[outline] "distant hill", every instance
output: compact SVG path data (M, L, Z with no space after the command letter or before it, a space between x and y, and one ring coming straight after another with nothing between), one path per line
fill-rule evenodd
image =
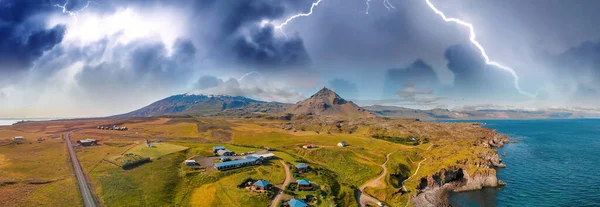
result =
M278 113L288 108L291 104L280 103L276 102L266 102L254 100L246 97L238 96L212 95L203 95L181 94L179 95L174 95L155 102L145 107L128 113L115 116L116 117L144 117L170 115L177 115L181 114L188 115L208 116L215 115L245 115L255 113Z
M373 114L380 117L399 118L419 119L424 120L449 119L453 119L460 118L463 114L453 112L447 109L442 109L438 108L429 110L423 110L406 108L402 107L390 106L385 106L376 105L372 106L363 107Z
M495 109L467 109L455 111L451 111L447 109L439 109L423 110L392 106L382 106L377 105L373 106L368 106L364 108L377 116L382 117L406 119L436 120L441 119L470 119L474 120L479 119L562 119L585 118L595 118L600 117L599 112L585 111L577 111L562 109L550 109L533 111L531 110L517 110Z
M354 117L375 117L374 115L350 101L347 101L331 90L327 88L323 88L309 98L305 100L301 101L287 109L285 112L296 115L312 115L331 116Z

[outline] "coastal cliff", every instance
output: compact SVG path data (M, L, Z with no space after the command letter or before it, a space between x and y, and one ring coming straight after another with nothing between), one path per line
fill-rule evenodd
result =
M417 187L417 195L412 198L413 205L418 207L425 206L448 206L447 201L447 193L451 191L456 192L479 190L485 187L497 187L506 184L502 181L497 179L496 172L496 168L501 167L505 167L494 148L500 147L509 142L508 136L499 134L491 129L484 137L474 142L472 145L478 148L486 148L490 150L478 153L477 159L471 160L465 160L457 161L456 165L452 166L447 169L440 169L439 172L421 178Z

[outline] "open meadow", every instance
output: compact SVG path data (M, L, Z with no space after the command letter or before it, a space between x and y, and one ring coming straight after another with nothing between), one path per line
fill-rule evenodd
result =
M164 118L105 119L24 123L0 128L0 182L0 191L12 196L0 198L0 206L47 204L55 206L79 206L81 202L63 138L65 133L72 131L72 140L91 139L99 140L97 145L74 147L83 169L92 185L98 201L106 206L264 206L269 205L272 194L255 192L238 187L245 179L266 180L275 187L283 189L286 176L281 160L294 169L295 165L301 163L309 164L314 171L303 174L293 173L292 183L299 179L311 180L318 188L312 191L285 191L284 200L294 197L302 199L315 199L309 204L317 206L344 206L357 205L356 190L365 183L371 183L362 192L392 206L402 206L416 193L420 178L437 173L441 169L451 168L461 161L477 159L482 149L473 145L485 131L478 126L470 124L438 123L425 123L405 120L387 123L384 127L362 124L348 132L343 129L324 125L306 125L293 130L281 129L287 121L267 119L170 117ZM259 165L224 171L215 170L211 165L218 160L213 151L212 146L222 146L238 154L268 150L277 157ZM187 166L182 162L187 159L208 160L207 166ZM110 126L128 127L128 130L101 130L97 126ZM17 145L9 139L13 136L26 136L26 141ZM393 139L410 141L409 137L419 137L418 142L397 142ZM383 173L382 164L387 170L382 180L372 181ZM67 196L46 197L41 195L50 195L59 193ZM306 149L301 146L315 144L315 148ZM343 141L349 145L344 147L336 146ZM408 192L403 191L403 181L410 177L404 185ZM468 168L469 172L474 173L477 168ZM27 192L22 195L12 195L16 192ZM45 136L44 142L36 140Z

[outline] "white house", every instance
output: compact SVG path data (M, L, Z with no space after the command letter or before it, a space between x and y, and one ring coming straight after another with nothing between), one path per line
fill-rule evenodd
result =
M248 156L264 159L271 159L276 157L275 154L271 153L267 153L265 154L254 154Z

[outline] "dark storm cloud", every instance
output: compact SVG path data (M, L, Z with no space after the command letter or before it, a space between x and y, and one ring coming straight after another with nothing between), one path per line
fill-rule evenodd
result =
M462 44L450 46L445 52L444 55L448 62L447 68L454 73L454 83L453 90L467 96L474 95L486 96L489 95L512 94L517 92L513 84L513 77L507 72L495 67L486 65L485 61L479 52L474 48L469 45Z
M435 72L430 65L429 65L422 60L418 59L405 68L398 68L388 69L385 75L384 90L384 97L390 97L400 89L405 86L406 83L409 82L416 84L424 88L435 89L439 85L439 81L437 76Z
M465 90L467 89L474 88L473 86L478 86L486 80L483 80L485 67L485 61L475 50L468 46L464 45L455 45L450 47L446 50L444 55L448 61L447 67L453 72L455 76L454 81L454 87Z
M27 70L31 67L33 62L45 52L49 50L62 41L66 28L64 25L57 25L49 29L45 28L44 22L44 17L52 7L49 3L42 1L14 0L16 1L0 1L0 75L7 77L15 72Z
M269 24L261 25L261 21L268 21L278 19L283 17L287 8L293 9L288 6L296 4L288 4L284 1L272 0L238 1L207 1L198 2L199 8L198 15L210 15L210 18L202 17L214 21L209 23L213 31L208 34L205 41L211 45L210 54L211 58L225 61L224 64L231 61L242 67L249 67L255 69L285 69L291 67L306 67L310 62L310 58L305 48L302 40L296 35L291 34L287 37L281 36L276 36L273 26ZM200 30L206 30L206 27L201 27ZM203 11L210 11L204 14Z
M78 95L94 101L110 104L115 104L113 100L118 97L122 101L126 103L133 102L138 98L140 94L151 94L161 96L160 94L168 94L176 92L178 88L184 87L189 78L192 73L192 66L188 61L195 56L195 46L187 40L177 40L178 43L173 45L173 55L168 55L166 46L162 43L149 40L139 40L123 45L119 45L108 51L105 46L97 48L110 57L110 61L104 61L99 64L85 64L82 70L75 78L80 88ZM101 41L96 44L108 44ZM78 51L72 51L68 53L78 53Z
M358 96L358 89L356 83L350 81L345 79L335 78L337 79L329 80L328 84L330 88L341 96L345 98L357 98Z
M554 70L556 82L574 86L576 91L574 95L578 100L595 101L600 93L600 42L596 42L586 41L579 45L571 48L562 53L554 56L548 57L549 63L548 67Z
M214 76L201 76L196 83L194 88L198 90L201 90L209 88L215 87L222 83L223 81Z

